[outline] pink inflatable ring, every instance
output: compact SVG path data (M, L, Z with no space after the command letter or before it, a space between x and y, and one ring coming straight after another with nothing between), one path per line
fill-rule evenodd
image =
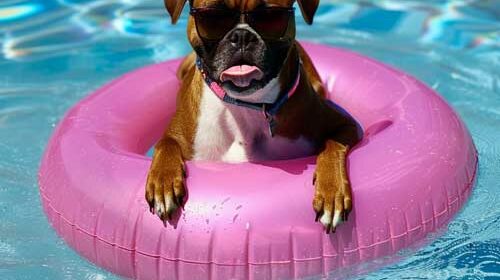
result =
M325 234L321 224L314 222L312 174L315 167L315 157L287 161L234 164L206 162L187 162L189 198L177 222L165 226L156 216L150 213L144 197L144 186L151 160L145 154L159 137L175 111L175 99L179 83L174 75L180 60L149 66L125 75L96 91L71 109L58 126L48 146L41 165L39 181L43 207L52 225L68 244L89 260L122 276L143 279L284 279L326 274L336 268L391 254L422 239L429 233L446 224L465 202L473 185L477 163L476 151L466 127L445 101L429 88L408 75L373 60L345 50L310 44L303 44L320 72L333 100L353 115L364 129L364 139L351 153L348 160L354 199L354 209L349 220L330 235Z

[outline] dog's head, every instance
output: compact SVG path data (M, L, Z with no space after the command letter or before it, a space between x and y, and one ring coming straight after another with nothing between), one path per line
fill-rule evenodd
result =
M298 56L290 51L295 39L295 20L293 9L294 0L190 0L190 15L188 23L188 38L193 48L202 62L204 69L211 79L218 82L231 97L250 102L271 103L276 99L278 93L289 83L292 76L290 66L294 66ZM301 11L306 22L311 24L320 0L298 0ZM164 0L166 8L171 16L172 23L176 23L187 0Z

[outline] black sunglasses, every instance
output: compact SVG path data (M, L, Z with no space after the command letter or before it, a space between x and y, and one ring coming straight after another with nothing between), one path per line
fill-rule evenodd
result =
M287 31L291 19L294 19L294 8L277 7L259 8L251 11L245 12L234 10L212 7L204 8L191 8L190 13L194 18L196 22L197 31L201 38L207 40L220 40L244 18L245 23L251 26L262 37L268 39L281 39Z

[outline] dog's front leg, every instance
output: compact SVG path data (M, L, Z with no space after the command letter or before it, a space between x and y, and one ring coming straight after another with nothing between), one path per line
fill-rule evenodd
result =
M349 148L349 146L340 143L333 140L327 140L323 150L317 158L317 166L314 174L313 181L315 188L315 192L313 202L313 206L316 213L316 221L320 221L324 226L327 233L335 229L343 220L347 220L347 217L352 207L352 202L351 189L346 170L346 158Z
M186 192L184 183L185 175L184 163L181 148L178 142L173 138L166 136L158 142L155 146L152 163L148 176L146 186L146 199L150 207L151 211L155 211L159 218L164 221L171 219L172 215L183 203Z

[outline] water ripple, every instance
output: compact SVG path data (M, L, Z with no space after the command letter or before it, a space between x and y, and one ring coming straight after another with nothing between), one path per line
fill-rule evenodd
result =
M1 0L0 8L0 221L0 279L116 279L113 275L84 261L57 237L42 214L37 188L36 175L42 152L56 124L70 106L108 80L140 66L184 55L191 50L185 36L187 8L176 26L172 26L160 0ZM464 120L471 132L479 153L479 178L469 201L447 228L429 238L422 247L410 248L395 256L333 273L331 279L500 279L500 198L499 193L500 163L500 38L500 5L491 0L444 1L355 0L351 1L322 1L313 26L306 25L298 11L296 17L299 38L355 50L407 71L438 91L454 108Z

